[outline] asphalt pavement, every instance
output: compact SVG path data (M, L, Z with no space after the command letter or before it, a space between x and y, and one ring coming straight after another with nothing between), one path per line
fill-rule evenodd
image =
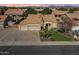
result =
M52 45L48 46L44 45L46 46L0 46L0 54L3 55L79 55L79 45Z

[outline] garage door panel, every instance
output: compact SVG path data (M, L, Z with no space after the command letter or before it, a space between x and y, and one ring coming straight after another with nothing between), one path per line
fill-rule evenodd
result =
M28 30L40 30L40 28L38 27L28 27Z
M19 26L19 29L23 31L28 30L40 30L41 28L39 24L27 24L29 25L25 25Z
M28 27L28 30L40 30L40 25L38 24L30 24L26 27Z

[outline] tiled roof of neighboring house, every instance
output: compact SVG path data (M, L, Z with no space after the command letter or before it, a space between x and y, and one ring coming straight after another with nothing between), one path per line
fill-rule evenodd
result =
M23 20L20 24L40 24L41 22L41 18L39 14L37 15L38 14L35 15L29 14L27 18L28 19Z
M4 21L5 20L7 16L5 15L0 15L0 21Z
M56 15L62 15L67 13L69 11L63 11L57 10L53 10L52 14L53 13Z
M67 16L72 19L72 18L76 18L79 19L79 14L73 13L68 13Z
M79 20L75 20L75 19L79 19L79 14L75 13L70 13L66 15L73 21L74 25L79 25Z
M12 15L21 15L27 10L25 9L9 9L3 14Z
M52 13L52 15L44 15L43 18L45 22L57 22L55 17Z
M79 11L75 11L73 12L79 14Z

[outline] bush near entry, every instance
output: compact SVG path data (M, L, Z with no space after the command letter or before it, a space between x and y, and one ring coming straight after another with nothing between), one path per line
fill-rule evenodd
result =
M27 10L27 14L37 14L37 12L34 8L30 7L28 7Z

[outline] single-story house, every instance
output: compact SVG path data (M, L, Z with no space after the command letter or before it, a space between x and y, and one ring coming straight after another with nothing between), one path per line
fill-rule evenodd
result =
M37 31L41 30L41 26L44 26L42 25L46 26L48 23L49 27L48 25L49 30L51 28L57 28L57 22L54 16L55 15L43 15L39 14L35 15L29 14L28 17L19 24L19 30L39 30Z
M21 22L19 26L19 30L40 30L41 28L41 17L39 15L35 15L29 14L27 18Z
M72 24L72 30L79 30L79 14L75 13L70 13L66 14L66 15Z
M53 12L52 13L56 16L54 17L58 17L62 16L62 15L67 13L69 11L64 11L53 9Z
M73 13L79 14L79 11L74 11Z
M79 14L74 13L70 13L66 15L71 19L72 23L73 21L73 26L78 26L79 24Z
M15 15L22 16L26 10L27 9L9 9L3 14L8 15Z

